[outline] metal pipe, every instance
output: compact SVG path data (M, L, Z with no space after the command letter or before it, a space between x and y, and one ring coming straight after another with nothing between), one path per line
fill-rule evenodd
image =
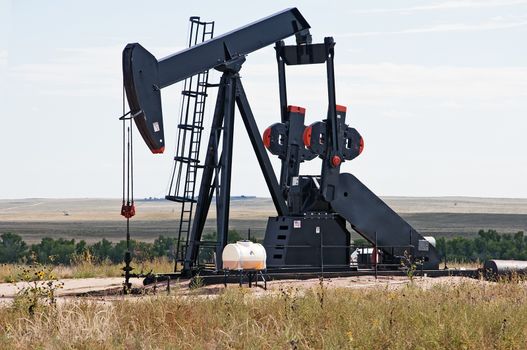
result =
M487 278L494 278L500 276L505 276L513 274L527 274L527 261L513 260L494 260L486 260L483 266L484 274Z

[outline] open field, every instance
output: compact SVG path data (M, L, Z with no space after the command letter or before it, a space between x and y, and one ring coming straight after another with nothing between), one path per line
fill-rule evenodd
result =
M37 242L45 236L81 239L92 242L105 238L116 241L124 238L124 220L119 214L121 201L109 199L25 199L23 200L0 200L0 232L11 232L19 234L29 243ZM449 198L418 198L388 197L384 200L419 231L427 235L444 236L450 237L459 235L473 236L481 229L494 229L501 233L527 231L527 199ZM176 203L165 201L136 201L137 215L132 220L132 235L134 239L151 241L161 235L174 236L176 232L179 207ZM271 199L256 198L233 201L231 205L231 228L243 233L250 228L253 235L262 236L265 229L267 217L275 214ZM204 231L211 232L215 230L215 221L209 220ZM210 219L215 217L215 211L211 210Z
M0 283L0 348L68 348L101 349L153 348L182 349L248 348L305 349L525 349L527 345L527 283L522 281L491 282L455 277L426 278L382 277L376 279L372 276L301 281L270 281L267 292L259 288L208 286L194 289L189 287L188 281L172 281L170 296L166 290L166 282L160 283L154 295L153 287L142 288L140 279L134 280L134 287L143 294L127 296L119 295L123 282L119 265L82 263L69 266L53 266L53 272L64 285L56 293L56 303L48 306L45 296L38 306L29 308L26 300L17 294L28 282ZM120 200L35 200L7 201L0 201L0 232L16 232L31 244L45 236L84 239L91 242L106 238L116 241L124 238L124 220L119 216ZM430 198L386 198L387 202L421 232L438 236L473 235L481 228L505 232L527 231L527 200L502 199ZM178 205L163 201L137 202L138 214L132 221L132 238L150 242L159 235L174 235ZM247 199L232 202L231 227L243 233L249 228L261 236L265 227L265 217L275 214L269 199ZM170 271L173 265L165 259L138 265L137 271ZM3 264L0 268L1 281L13 280L23 267ZM211 220L205 230L215 230Z
M527 289L525 283L520 281L494 283L453 277L416 279L412 284L406 278L376 279L370 277L317 281L283 281L271 283L267 292L257 288L211 287L189 290L184 286L173 286L171 296L160 290L157 295L100 298L96 297L74 298L63 296L55 306L42 305L30 313L20 304L4 303L5 307L0 307L0 348L60 348L105 349L151 348L180 349L252 348L257 349L464 349L524 349L527 345ZM72 285L63 293L85 290L82 285ZM90 284L99 286L102 281L89 279ZM111 285L118 288L117 281L107 281Z

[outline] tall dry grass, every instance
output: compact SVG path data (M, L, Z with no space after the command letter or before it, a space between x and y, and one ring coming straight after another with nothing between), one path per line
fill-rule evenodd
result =
M114 264L108 261L98 263L91 261L79 260L70 265L65 265L49 266L54 275L59 279L70 278L114 277L120 277L123 273L122 268L125 264ZM160 258L153 260L140 263L133 262L132 265L134 268L133 273L145 273L153 272L157 273L166 272L172 272L174 269L174 263L165 258ZM20 273L27 267L27 265L15 264L0 264L0 282L16 282Z
M132 349L315 349L527 349L527 292L523 283L488 283L468 282L457 285L443 285L424 290L411 285L398 290L382 289L367 290L329 289L319 286L306 292L286 289L274 294L258 296L248 293L246 289L228 288L216 298L169 296L148 297L101 303L83 301L59 303L56 307L45 307L31 316L25 310L8 307L0 308L0 348L16 348Z

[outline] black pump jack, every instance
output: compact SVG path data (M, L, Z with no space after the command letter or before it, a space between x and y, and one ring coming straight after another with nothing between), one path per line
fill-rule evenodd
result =
M222 72L204 164L197 205L185 254L183 274L190 275L196 269L201 237L213 195L216 199L218 240L216 250L216 270L222 269L221 252L227 243L235 111L237 106L253 147L277 212L278 216L269 218L264 241L267 252L267 264L270 269L350 269L350 233L345 223L375 246L375 251L381 252L385 261L397 267L403 255L410 255L421 262L424 269L437 269L440 259L434 247L354 176L340 171L341 163L359 156L364 144L358 131L345 124L346 108L336 104L334 63L335 43L332 37L325 38L323 43L312 44L308 23L295 7L283 11L165 58L159 61L139 44L128 44L123 52L123 66L124 82L131 114L143 138L153 153L162 153L164 146L163 124L160 89L205 70L213 68ZM279 82L281 123L274 124L264 132L262 140L239 75L246 54L275 43ZM287 105L285 66L290 65L320 64L325 62L327 69L328 109L326 119L306 127L304 123L305 109ZM322 167L320 176L304 176L299 174L300 163L318 157L322 159ZM280 158L282 163L279 183L274 172L265 148ZM296 45L285 45L282 39L296 35Z

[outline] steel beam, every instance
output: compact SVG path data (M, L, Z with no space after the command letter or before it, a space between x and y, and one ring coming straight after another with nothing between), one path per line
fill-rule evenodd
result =
M218 243L216 251L216 269L222 270L222 255L223 249L228 241L230 198L233 144L234 124L235 105L236 85L238 73L229 71L225 73L226 77L224 108L224 119L222 141L222 155L219 168L220 172L219 194L216 198L217 216L217 235Z
M206 41L203 43L184 50L159 60L158 67L158 85L161 89L205 70L211 69L236 57L243 56L288 37L310 28L308 23L297 8L289 8L240 28Z
M268 156L263 144L255 119L244 91L243 86L240 80L237 81L237 93L236 97L237 105L241 115L258 161L267 185L277 212L279 216L288 215L288 210L284 196L277 181L275 174Z

